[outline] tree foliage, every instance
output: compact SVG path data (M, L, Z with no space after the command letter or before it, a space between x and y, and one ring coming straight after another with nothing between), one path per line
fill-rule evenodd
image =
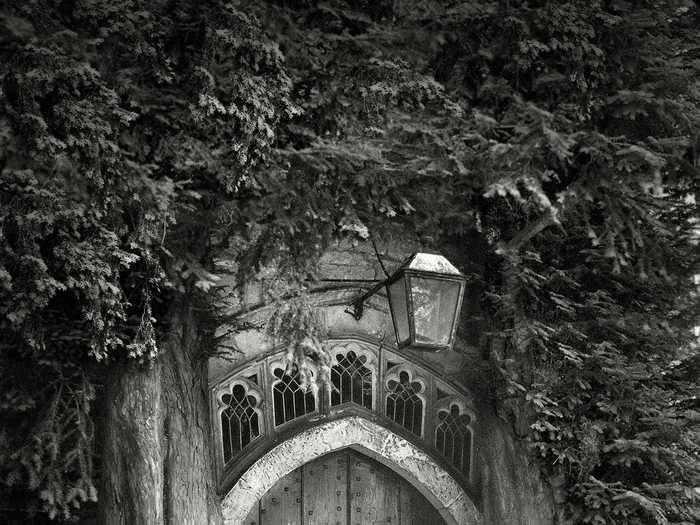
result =
M269 261L301 280L313 275L313 260L338 236L362 238L396 224L434 241L467 267L474 258L469 242L478 237L484 252L477 260L484 336L498 379L498 405L567 495L563 516L572 523L691 523L699 519L697 487L700 483L698 357L688 330L700 313L689 276L699 272L697 219L700 188L697 151L700 122L698 7L693 1L389 1L121 2L44 0L8 8L0 14L1 91L0 136L0 304L2 411L17 430L0 434L4 484L35 488L47 510L69 516L71 507L96 497L92 483L90 405L98 379L115 361L156 359L169 297L186 293L206 304L217 281L215 259L223 254L234 261L240 283ZM304 370L323 370L315 341L307 352L290 340L292 351L317 360ZM295 315L303 326L311 313L291 307L278 313L278 320Z
M3 14L2 129L2 176L0 180L0 237L3 246L0 267L0 329L5 335L2 345L3 409L21 429L2 435L6 484L22 483L37 491L51 515L69 516L73 507L96 497L90 453L94 433L85 424L94 388L89 385L113 363L125 360L151 361L157 356L164 307L170 294L208 288L216 277L208 271L208 233L217 223L218 204L230 196L269 153L277 121L296 110L289 99L289 82L278 46L260 34L258 22L233 6L216 3L203 7L192 4L175 7L166 2L129 2L115 6L101 1L62 4L49 1L23 4Z

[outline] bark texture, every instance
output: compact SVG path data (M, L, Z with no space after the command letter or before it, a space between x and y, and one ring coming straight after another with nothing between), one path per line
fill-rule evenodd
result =
M99 523L106 525L155 525L163 523L163 477L160 428L161 395L160 374L157 365L150 368L117 366L112 371L105 385L105 406L103 416L101 478L99 497Z
M162 439L165 482L163 495L166 525L187 525L191 524L218 525L222 523L221 506L217 495L211 446L207 388L205 337L203 338L191 305L181 303L173 307L171 318L172 330L164 352L160 359L162 384L161 397L163 409L162 419L163 429Z
M216 488L210 442L210 429L207 393L205 338L201 337L199 325L187 298L172 304L169 317L170 329L156 364L149 368L114 367L106 384L102 437L102 460L99 520L102 525L219 525L223 522Z

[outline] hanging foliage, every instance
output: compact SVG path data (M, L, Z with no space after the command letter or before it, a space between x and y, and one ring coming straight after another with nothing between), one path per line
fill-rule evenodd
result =
M0 435L0 473L5 487L34 489L34 508L67 519L78 504L94 499L90 402L101 379L119 362L153 363L169 323L166 306L175 295L213 304L220 278L212 260L226 254L238 285L272 261L284 279L300 282L313 275L313 263L335 237L362 238L391 224L419 236L429 233L467 265L474 237L485 247L478 272L482 311L492 332L487 338L501 412L530 444L546 475L563 481L565 519L574 524L697 523L700 479L698 353L688 330L700 317L698 295L689 277L700 272L698 259L700 91L697 84L700 12L694 1L389 1L192 2L84 0L76 3L42 0L5 7L0 12L0 304L0 415L22 423ZM327 377L329 362L320 342L324 338L307 299L279 303L269 327L309 386Z
M302 388L311 390L316 394L320 388L330 386L331 362L331 356L324 342L327 336L319 311L314 307L306 294L302 294L292 299L287 299L277 304L267 323L267 332L274 342L286 349L285 358L287 365L287 374L298 374Z

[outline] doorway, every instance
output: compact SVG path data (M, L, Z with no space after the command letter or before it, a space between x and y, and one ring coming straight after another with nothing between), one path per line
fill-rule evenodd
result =
M446 525L437 510L406 480L382 464L353 450L345 449L321 457L302 466L281 479L260 499L247 518L243 525Z

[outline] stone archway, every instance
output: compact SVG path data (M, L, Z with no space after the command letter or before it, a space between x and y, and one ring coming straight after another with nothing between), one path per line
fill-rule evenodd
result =
M357 416L352 416L327 422L302 431L278 445L258 459L240 478L224 498L222 506L225 525L237 525L241 523L257 503L278 480L306 463L331 452L345 448L353 448L387 466L408 481L434 506L448 525L479 525L482 521L480 513L462 487L439 465L412 443L378 424Z

